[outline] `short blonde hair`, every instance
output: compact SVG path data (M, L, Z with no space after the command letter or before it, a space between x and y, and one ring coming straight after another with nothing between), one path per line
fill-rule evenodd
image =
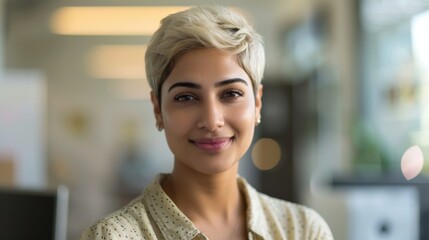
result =
M208 6L204 7L194 7L181 12L175 13L168 16L162 20L160 28L155 32L150 41L145 56L146 73L149 84L153 91L160 97L161 88L163 83L173 69L175 60L185 53L195 49L208 48L213 48L229 52L237 55L238 62L248 75L252 81L254 89L259 85L262 79L265 65L265 56L262 38L253 29L245 19L240 15L225 7L217 6Z

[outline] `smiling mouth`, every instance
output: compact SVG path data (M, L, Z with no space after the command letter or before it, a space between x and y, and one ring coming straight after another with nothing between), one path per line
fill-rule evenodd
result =
M226 137L224 138L206 139L190 140L190 142L194 144L197 148L205 152L214 153L219 152L227 148L232 141L233 141L234 137Z

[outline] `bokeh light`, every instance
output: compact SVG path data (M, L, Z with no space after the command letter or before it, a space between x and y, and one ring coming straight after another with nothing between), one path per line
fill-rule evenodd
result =
M280 160L281 154L281 150L279 144L275 140L268 138L262 138L257 141L253 147L251 153L253 162L256 167L261 170L269 170L275 167L276 167Z
M403 155L401 161L401 169L404 176L407 180L410 180L414 178L420 174L423 168L424 162L423 158L423 154L421 150L418 146L413 146L409 148L408 148Z

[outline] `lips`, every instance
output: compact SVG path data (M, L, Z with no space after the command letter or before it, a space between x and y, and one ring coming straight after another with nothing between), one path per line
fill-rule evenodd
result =
M232 141L233 137L223 137L221 138L208 138L193 140L189 141L192 143L198 148L203 151L211 153L214 153L219 152L227 148Z

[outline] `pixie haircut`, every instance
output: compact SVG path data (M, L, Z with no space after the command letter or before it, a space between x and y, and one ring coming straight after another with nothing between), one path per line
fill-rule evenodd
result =
M227 8L219 6L213 7L205 6L207 7L194 7L187 10L169 15L162 20L160 28L153 35L148 45L145 57L145 63L147 78L150 86L159 99L162 85L171 72L177 59L184 54L192 50L206 48L212 48L227 52L236 55L239 64L251 79L254 90L260 83L262 79L265 65L265 56L262 38L253 29L243 17Z

